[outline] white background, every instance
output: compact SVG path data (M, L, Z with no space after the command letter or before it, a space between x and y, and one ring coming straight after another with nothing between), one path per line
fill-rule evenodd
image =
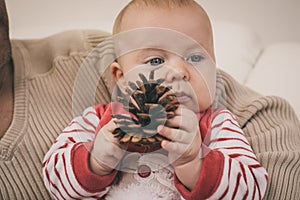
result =
M10 34L12 38L30 38L43 37L63 30L72 29L84 28L101 29L110 32L114 18L120 10L129 0L6 0L9 14L10 24ZM291 42L295 41L300 42L300 0L197 0L207 11L213 22L222 20L236 22L243 24L254 30L259 34L266 45L275 42Z

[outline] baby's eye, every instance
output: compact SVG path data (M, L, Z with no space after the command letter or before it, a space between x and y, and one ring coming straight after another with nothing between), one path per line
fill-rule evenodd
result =
M152 66L157 66L162 64L163 62L164 64L164 60L161 58L156 57L158 58L153 58L148 61L147 64L150 64Z
M187 60L189 62L199 62L203 60L204 58L200 55L194 55L190 56Z

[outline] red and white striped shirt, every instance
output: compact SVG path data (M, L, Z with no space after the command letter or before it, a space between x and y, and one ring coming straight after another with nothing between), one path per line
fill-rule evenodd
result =
M184 199L262 199L266 190L268 177L266 171L257 160L244 134L240 128L234 117L228 110L220 109L213 111L209 109L200 114L199 125L203 142L202 147L203 156L200 174L196 185L192 191L188 190L177 178L174 173L174 183L176 188ZM74 118L58 137L55 142L45 156L43 166L44 184L55 199L99 199L110 191L110 189L117 174L116 170L112 173L106 176L100 176L92 172L89 166L90 149L92 146L99 123L107 123L111 118L113 104L104 105L100 104L93 107L88 108L84 111L82 116Z

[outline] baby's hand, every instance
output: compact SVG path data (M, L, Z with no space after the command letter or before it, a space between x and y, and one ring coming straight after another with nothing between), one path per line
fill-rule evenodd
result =
M120 144L118 139L114 137L112 133L117 127L117 126L113 120L111 120L111 121L101 128L100 132L97 135L95 139L93 148L91 154L90 161L90 165L93 171L98 174L101 175L106 175L112 172L112 170L116 168L120 161L123 157L125 153L126 146Z
M175 112L175 117L168 120L166 125L158 128L158 132L162 135L171 140L171 141L164 140L161 144L164 149L168 151L168 155L169 159L175 170L176 175L181 181L184 184L191 189L195 186L198 177L200 172L201 164L201 160L199 156L202 141L197 117L195 113L188 109L182 106L180 106Z
M162 147L169 152L169 157L177 160L173 164L174 168L176 166L183 165L193 160L198 157L201 146L201 142L202 142L197 118L196 114L190 110L182 106L181 106L175 111L176 116L168 120L166 126L162 127L159 127L159 133L167 138L171 140L171 141L164 140L162 143Z

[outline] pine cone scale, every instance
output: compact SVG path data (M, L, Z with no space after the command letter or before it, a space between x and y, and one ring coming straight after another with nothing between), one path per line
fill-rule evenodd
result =
M157 133L157 126L165 124L167 120L175 116L175 111L178 107L178 103L174 103L175 95L170 91L172 89L161 84L166 80L162 79L154 80L154 70L151 71L148 80L143 74L139 74L140 81L133 82L129 82L126 91L132 98L127 98L123 96L118 96L118 101L124 105L124 109L133 114L134 117L124 114L115 114L111 116L115 119L115 123L120 127L113 131L114 136L122 143L126 143L131 142L138 145L160 144L161 141L167 139Z

